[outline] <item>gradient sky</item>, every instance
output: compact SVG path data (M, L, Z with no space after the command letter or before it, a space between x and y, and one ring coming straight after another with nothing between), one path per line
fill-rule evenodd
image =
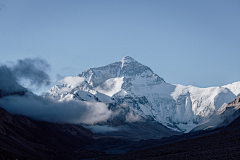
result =
M169 83L187 85L194 85L199 87L220 86L240 80L240 0L130 0L32 0L0 0L0 63L4 63L18 59L39 57L44 58L50 63L52 69L49 73L54 82L57 73L65 76L70 75L74 76L90 68L103 66L120 60L126 56L130 56L139 62L150 67L153 71Z

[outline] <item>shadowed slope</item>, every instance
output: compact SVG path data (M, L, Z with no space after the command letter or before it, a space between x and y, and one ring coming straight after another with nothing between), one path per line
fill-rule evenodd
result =
M90 131L81 126L79 126L68 124L57 124L37 121L29 119L23 116L13 116L6 111L2 108L0 108L0 156L2 160L5 157L12 159L24 157L28 159L36 159L37 156L40 159L61 159L63 158L68 159L72 159L81 155L75 154L72 151L93 143L98 136L94 134ZM104 155L106 153L98 151L100 155ZM82 157L87 157L86 155L82 154ZM65 153L70 152L67 154Z
M240 129L236 129L234 130L217 133L201 137L190 139L185 140L173 143L163 145L142 150L132 152L118 156L112 157L107 158L109 159L129 160L140 159L177 159L233 159L240 159L240 139L239 135L240 133Z

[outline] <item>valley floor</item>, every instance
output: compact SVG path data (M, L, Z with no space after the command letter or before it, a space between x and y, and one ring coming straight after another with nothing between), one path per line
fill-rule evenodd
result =
M185 140L169 144L167 144L156 147L146 149L132 152L121 155L105 158L104 159L128 160L145 159L152 159L150 160L157 159L195 159L193 160L200 159L236 159L240 159L240 128L232 130L223 132L221 132L201 137L190 139Z

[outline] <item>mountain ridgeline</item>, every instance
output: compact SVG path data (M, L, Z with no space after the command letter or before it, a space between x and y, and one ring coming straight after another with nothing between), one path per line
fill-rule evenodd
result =
M88 70L76 76L84 80L76 86L66 83L61 85L57 85L53 87L42 96L59 101L69 101L76 99L83 101L92 101L101 102L107 104L112 111L120 113L117 117L125 117L125 121L138 122L142 120L146 121L146 120L161 124L174 131L188 132L203 122L216 113L219 108L236 98L236 97L240 92L239 86L240 82L235 83L220 87L198 88L199 87L178 85L167 83L147 66L141 64L132 58L128 56L117 62L101 67L88 69ZM113 124L113 117L111 122L109 121L101 124L110 125L116 127L120 124ZM127 115L131 115L133 116L127 119Z

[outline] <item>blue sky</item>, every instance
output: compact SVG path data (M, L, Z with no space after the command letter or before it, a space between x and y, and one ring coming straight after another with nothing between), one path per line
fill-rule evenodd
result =
M49 73L52 79L56 79L56 74L69 75L75 75L84 71L90 68L97 67L121 60L125 56L130 56L139 62L148 66L168 83L200 86L198 87L220 86L240 80L239 67L240 69L240 0L153 0L149 1L145 0L67 0L0 0L0 63L5 63L9 61L15 61L18 59L39 57L44 58L50 63L52 69Z

